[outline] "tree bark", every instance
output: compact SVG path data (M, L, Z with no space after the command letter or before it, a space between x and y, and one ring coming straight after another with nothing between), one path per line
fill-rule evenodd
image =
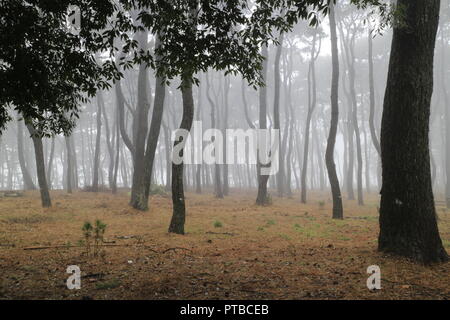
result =
M379 156L380 156L381 150L376 131L375 126L375 98L374 75L373 51L372 29L369 29L368 39L369 45L368 55L369 67L369 80L370 102L370 108L369 123L370 131L372 142Z
M282 32L279 37L279 43L277 47L276 52L274 64L274 130L280 130L280 86L281 82L280 67L280 62L283 45L284 34ZM284 162L283 160L285 155L281 153L281 148L278 153L278 157L279 169L277 175L277 184L278 196L283 197L285 192L284 166ZM282 148L283 144L279 147Z
M23 124L21 120L18 120L17 127L17 138L18 154L19 162L23 178L24 188L26 190L34 190L37 188L36 187L27 168L24 154L23 139Z
M103 105L104 103L103 96L100 90L97 94L97 103L96 126L96 141L94 155L93 173L92 192L98 192L99 169L100 157L100 152L101 144L100 146L101 138L101 133L102 121L101 121Z
M429 144L429 123L431 99L433 88L433 69L436 34L439 20L440 0L399 0L398 4L404 7L406 25L396 25L394 28L381 131L381 148L383 179L381 195L380 218L379 250L410 258L420 263L427 263L447 261L448 256L443 246L438 230L431 178Z
M148 203L150 191L153 169L156 150L158 143L162 120L164 107L165 93L166 88L165 85L165 78L157 75L156 82L154 104L149 133L148 131L147 143L144 156L143 154L142 168L135 168L133 180L133 185L131 199L131 205L138 210L148 210ZM160 46L159 38L158 36L154 47L157 48ZM137 157L135 161L137 164Z
M303 157L303 163L301 177L301 202L306 204L307 198L307 178L308 158L309 152L310 130L311 125L312 115L316 106L316 85L315 70L316 48L316 43L317 33L315 32L313 36L311 48L309 69L308 76L308 107L306 123L305 128L305 135Z
M185 199L183 181L183 170L184 166L183 162L179 164L172 162L172 191L173 213L169 228L169 233L184 234L184 229L186 212L185 205ZM192 126L194 114L194 105L192 87L192 82L189 76L182 80L181 88L183 104L183 114L180 129L190 131ZM181 145L179 156L183 157L186 143L185 139L180 138L174 142L174 150L180 143Z
M266 82L264 86L260 87L259 91L259 121L260 129L267 129L267 87L266 89L267 71L268 49L266 45L263 45L262 50L262 56L264 57L262 73L262 77L264 82ZM269 198L267 190L267 184L269 177L268 175L261 175L261 169L262 165L260 161L258 156L257 172L258 178L258 192L256 202L257 205L265 205L269 204Z
M224 198L224 192L222 187L220 170L220 166L217 162L218 159L216 159L216 163L214 165L214 186L215 196L218 198ZM206 92L208 101L211 107L211 114L210 112L211 120L211 128L215 129L216 125L216 119L215 114L216 110L216 106L210 94L210 84L209 77L210 76L206 75ZM215 140L218 137L214 137ZM217 152L217 150L214 151Z
M332 55L332 71L331 94L331 121L325 157L326 159L326 165L330 182L333 201L333 208L332 219L343 219L343 208L342 199L339 181L334 160L334 151L335 147L339 116L339 102L338 98L339 90L339 63L336 26L334 4L331 4L329 17L330 23L330 32Z
M34 127L31 123L26 123L27 127L32 138L33 143L35 152L36 165L38 180L39 185L42 205L44 208L51 207L51 200L49 191L46 179L45 166L43 147L42 139Z

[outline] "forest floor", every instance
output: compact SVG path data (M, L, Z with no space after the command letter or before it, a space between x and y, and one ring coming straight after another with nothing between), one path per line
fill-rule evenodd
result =
M171 198L167 196L152 196L150 212L139 212L128 207L129 194L126 190L118 194L77 192L73 194L53 190L53 208L41 209L38 192L28 192L19 198L0 198L0 299L450 299L450 263L425 267L400 258L393 257L377 252L378 218L378 199L376 195L367 196L366 205L362 208L353 201L345 201L345 219L341 221L331 220L331 202L327 193L311 193L309 204L301 204L296 196L290 200L274 197L272 206L262 207L254 205L254 192L234 191L226 199L216 199L211 194L199 195L187 193L186 236L167 234L171 213ZM87 256L81 229L85 221L95 222L96 218L107 224L105 239L108 243L102 249L98 257ZM450 212L438 205L440 233L446 248L450 252ZM82 277L80 290L69 290L66 286L67 275L66 268L70 265L79 265ZM367 287L367 267L377 264L381 269L381 290L370 291ZM28 250L25 247L60 246L55 248Z

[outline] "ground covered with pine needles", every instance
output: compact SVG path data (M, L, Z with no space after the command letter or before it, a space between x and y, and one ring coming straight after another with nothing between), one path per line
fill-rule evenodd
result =
M331 220L331 202L328 193L311 193L308 205L301 204L297 195L290 199L273 197L273 205L265 207L254 206L254 192L233 191L226 199L216 199L210 193L202 195L187 193L186 232L184 236L167 233L171 215L171 199L169 195L156 195L151 197L150 212L139 212L128 207L129 191L121 190L119 194L80 192L69 194L59 191L52 192L53 208L41 209L38 192L28 192L19 197L0 197L0 299L450 299L450 264L424 266L377 252L378 218L378 199L376 195L368 195L366 206L360 207L353 201L345 201L345 220ZM92 246L88 256L82 228L86 220L94 223L98 219L107 225L103 241L95 257ZM450 212L437 202L440 232L446 249L450 252ZM82 277L80 290L69 290L66 286L67 275L66 268L70 265L79 265ZM371 264L381 267L382 289L373 291L367 288L367 269Z

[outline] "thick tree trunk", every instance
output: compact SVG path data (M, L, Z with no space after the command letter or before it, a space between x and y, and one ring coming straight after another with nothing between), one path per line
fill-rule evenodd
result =
M339 64L336 27L334 5L331 3L329 16L330 22L330 29L332 53L332 72L331 95L331 121L325 158L326 158L326 165L330 182L333 201L333 213L332 215L333 219L343 219L343 209L341 192L334 159L334 151L335 147L339 116L339 104L338 100L339 88Z
M51 200L49 191L46 179L45 166L42 138L38 134L32 124L26 124L30 134L32 138L33 143L35 152L36 166L39 186L40 190L42 206L44 207L51 207Z
M433 69L435 41L439 18L440 0L399 0L398 4L405 8L405 25L395 26L394 30L382 121L381 140L381 148L383 179L381 195L380 218L379 250L407 257L421 263L427 263L447 261L448 256L442 244L438 229L431 181L429 143L429 128L430 106L433 87Z
M138 85L138 100L134 125L134 147L135 151L133 159L133 174L131 194L130 205L135 208L141 210L147 210L148 206L148 202L146 198L145 185L146 187L145 176L146 164L144 159L145 155L146 140L148 132L148 115L150 103L149 98L147 93L148 89L148 71L144 63L139 66ZM140 32L138 37L141 48L145 51L148 47L147 43L148 33L146 32Z
M142 169L141 165L138 172L136 166L133 180L133 185L131 199L131 205L135 208L141 210L147 210L151 184L155 155L160 133L164 107L165 93L165 78L157 76L156 81L154 104L150 129L148 133L146 149L142 162ZM157 38L155 47L159 48L159 38ZM138 162L136 157L135 162L136 164Z
M183 162L179 164L172 162L172 191L173 213L169 228L169 233L184 234L184 229L186 212L185 205L185 199L183 181L183 170L184 166ZM192 87L192 82L189 75L187 78L183 79L181 87L183 103L183 114L180 129L190 131L192 126L194 114L194 105ZM176 147L180 149L179 156L183 158L186 140L181 138L174 142L174 151ZM177 145L181 144L181 146Z

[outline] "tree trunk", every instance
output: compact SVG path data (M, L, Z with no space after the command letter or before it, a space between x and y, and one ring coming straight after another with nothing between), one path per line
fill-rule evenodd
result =
M66 159L67 163L66 174L66 183L67 193L72 193L73 191L73 160L71 146L71 141L69 136L65 136L66 148Z
M269 198L267 190L267 184L269 177L268 175L261 175L261 169L262 165L259 159L259 154L258 156L257 174L258 176L258 192L256 202L257 205L265 205L269 204ZM259 121L260 129L267 129L267 90L266 84L259 88L259 108L260 106L259 115ZM267 70L268 50L267 46L263 44L262 51L262 56L264 57L262 74L262 78L266 83L267 77Z
M51 147L48 164L47 167L46 178L49 189L53 188L52 187L52 172L53 164L55 149L55 136L52 136L51 141Z
M218 198L223 198L224 196L224 192L222 187L220 171L220 165L217 163L218 159L216 159L216 163L214 165L214 186L215 196ZM210 94L210 84L209 77L210 76L206 75L206 90L208 102L210 103L211 109L211 128L215 129L216 125L216 121L215 112L216 106ZM214 137L215 140L218 137ZM214 151L217 152L217 150Z
M101 144L100 146L101 138L101 133L102 121L101 121L103 105L104 103L102 92L98 90L97 97L97 103L96 126L96 140L94 156L93 173L92 192L98 192L99 169L100 157L100 152Z
M230 81L229 77L225 76L224 85L224 97L223 124L223 128L222 132L224 136L223 151L224 164L223 165L223 195L225 196L229 195L229 181L228 172L229 170L227 162L227 149L226 132L228 125L228 107L229 109L228 97L230 89Z
M186 213L185 204L185 199L183 181L183 171L184 165L182 161L179 165L174 162L172 164L172 191L173 213L169 228L169 233L184 234L185 217ZM183 130L190 131L192 126L194 114L194 105L192 87L192 82L189 76L182 80L181 88L183 104L183 114L180 129ZM174 142L173 148L180 148L179 156L183 158L187 137L184 139L180 138ZM177 145L181 144L181 146Z
M429 146L429 123L431 99L433 88L433 68L435 41L439 18L440 0L399 0L398 4L405 8L405 25L396 25L394 28L381 131L381 148L383 179L381 195L380 218L379 250L407 257L421 263L427 263L447 261L448 256L443 246L438 230L431 178Z
M305 136L303 156L303 163L301 177L301 202L306 204L307 198L307 178L308 158L309 152L310 130L312 117L316 104L316 90L315 67L316 43L317 32L315 32L313 36L312 44L311 49L309 70L308 75L308 107L306 123L305 128Z
M26 190L34 190L37 188L36 187L32 179L27 167L24 154L23 139L23 124L21 120L19 120L17 124L17 138L18 154L19 162L23 178L24 188Z
M334 159L334 151L335 147L339 116L339 102L338 98L339 90L339 62L337 40L336 24L335 17L334 4L330 4L330 13L329 17L330 23L330 32L332 52L332 72L331 95L331 121L325 157L328 174L331 187L333 202L333 213L332 215L333 219L343 219L343 208L341 192Z
M164 107L165 93L165 77L156 76L156 83L154 103L150 128L148 134L145 155L143 155L142 167L136 168L135 166L135 171L133 179L133 185L131 199L131 205L135 208L141 210L148 210L148 202L150 191L153 169L156 150L158 143L162 120ZM156 41L155 48L159 48L159 36ZM138 163L136 156L135 163Z
M36 166L39 186L40 188L41 200L43 208L51 207L51 200L47 183L46 179L45 166L42 138L40 137L38 133L35 129L33 125L28 123L27 127L32 138L33 143L35 152Z
M280 62L282 50L283 42L283 38L284 36L282 32L279 37L279 43L277 47L276 52L274 64L274 130L280 130L280 86L281 78L280 71ZM279 169L277 175L277 184L278 196L283 197L285 192L284 165L284 155L281 148L278 153L278 159ZM282 148L283 144L279 147Z

